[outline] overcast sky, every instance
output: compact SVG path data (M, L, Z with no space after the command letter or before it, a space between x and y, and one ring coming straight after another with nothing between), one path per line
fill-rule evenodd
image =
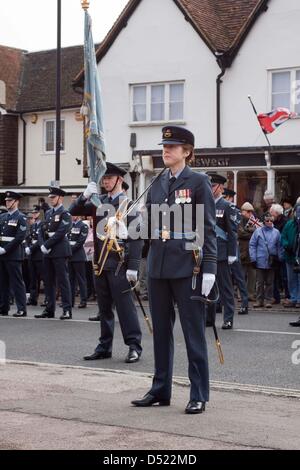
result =
M33 51L56 48L56 36L57 0L0 0L0 16L1 20L0 33L0 44L17 48ZM94 42L100 42L108 31L126 4L128 0L90 0L90 7L89 11L93 21L93 32ZM80 0L61 0L62 8L62 47L82 44L83 40L84 20Z

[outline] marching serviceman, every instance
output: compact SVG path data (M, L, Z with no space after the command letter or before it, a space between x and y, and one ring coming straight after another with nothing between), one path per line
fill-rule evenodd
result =
M72 296L72 305L73 307L75 302L76 280L78 284L80 295L80 303L77 308L86 308L87 304L87 291L86 268L85 264L86 262L86 256L84 248L84 244L88 235L89 227L77 216L73 216L72 219L73 223L71 231L68 236L68 237L72 252L72 256L69 262L70 279Z
M45 215L45 221L39 230L38 234L39 242L44 258L44 265L47 301L47 305L44 311L40 314L35 315L35 318L54 318L56 306L56 287L60 288L63 309L63 313L60 317L61 320L72 319L72 305L71 290L68 269L68 258L72 256L72 251L67 236L71 229L72 225L72 219L70 214L63 206L63 200L66 193L61 189L57 187L50 187L48 196L52 209L48 210Z
M102 180L102 184L107 194L100 196L101 206L97 209L89 200L93 194L98 192L96 183L89 183L84 193L70 206L71 215L78 215L93 216L94 242L95 287L99 309L100 317L101 334L98 345L92 355L84 356L84 360L93 360L109 358L112 356L113 339L115 322L113 308L115 304L124 341L130 350L124 362L133 363L138 361L142 353L141 340L142 335L135 305L133 301L130 282L137 284L139 263L141 256L142 240L130 240L125 224L114 216L122 202L126 200L126 206L131 204L124 194L122 188L123 177L127 173L122 169L110 163L107 163L107 170ZM108 248L111 246L105 231L101 231L99 227L104 228L105 224L109 226L117 225L118 233L118 242L122 251ZM128 216L129 225L136 217ZM106 247L102 247L106 239Z
M22 274L22 263L24 258L24 254L22 244L25 238L27 229L26 216L18 210L19 202L22 196L18 193L13 191L6 191L5 196L5 201L8 212L0 215L0 288L2 292L0 310L0 315L7 316L10 308L10 289L14 295L17 308L17 312L12 316L17 317L27 317L26 304L26 290Z
M235 210L228 201L223 198L224 185L227 181L226 178L215 173L209 173L211 180L212 190L215 201L216 219L217 251L218 262L217 265L217 281L220 293L221 302L224 307L224 322L221 329L232 329L233 325L234 309L234 295L231 275L230 266L237 261L237 238L234 225L236 218ZM212 320L215 316L216 310L215 304L208 306L208 315Z
M32 305L36 306L39 292L39 284L42 279L44 281L43 259L43 255L41 251L38 239L38 231L41 227L40 212L41 210L39 205L35 205L32 210L30 214L33 219L33 222L29 229L29 233L26 238L26 246L25 250L26 254L29 258L30 276L30 296L27 302L27 305Z
M170 406L172 383L174 345L173 330L175 319L174 302L178 307L180 320L185 340L189 365L190 399L185 409L186 414L195 414L202 413L209 398L209 377L207 348L205 336L206 319L204 303L194 301L190 297L201 294L207 298L214 284L217 268L215 222L215 207L209 179L205 174L192 171L188 165L194 154L194 135L186 129L175 126L163 127L163 161L167 169L162 176L157 178L148 193L146 205L148 213L148 224L151 228L150 250L148 256L148 288L153 327L155 371L151 389L142 399L131 401L134 406L147 407L157 404L161 406ZM181 233L176 231L175 224L165 218L168 207L179 213L180 226L176 217L176 225L181 227ZM191 229L195 234L203 232L203 241L196 236L194 243L190 243ZM182 227L182 219L187 213L192 213L191 219L187 218L189 222ZM153 213L157 205L161 206L162 214L155 218ZM202 206L204 211L203 217L195 216Z

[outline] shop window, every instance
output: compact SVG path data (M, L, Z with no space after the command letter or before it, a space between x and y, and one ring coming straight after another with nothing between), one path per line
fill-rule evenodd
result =
M300 182L300 170L293 169L289 171L285 170L281 171L276 171L275 186L275 194L276 202L281 203L284 198L291 198L291 199L295 205L297 199L300 195L299 180Z
M267 188L267 173L264 171L244 171L246 172L239 171L237 178L237 204L239 208L246 202L250 202L254 207L259 216L264 210L264 203L263 199L264 193Z

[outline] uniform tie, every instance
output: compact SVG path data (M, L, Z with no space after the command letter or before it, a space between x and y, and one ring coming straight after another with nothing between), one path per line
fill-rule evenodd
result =
M171 188L174 183L175 182L177 178L174 176L170 178L169 181L169 188Z

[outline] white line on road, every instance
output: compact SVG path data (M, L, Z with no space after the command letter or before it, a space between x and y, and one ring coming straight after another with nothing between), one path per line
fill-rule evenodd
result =
M232 331L237 332L256 333L267 334L271 334L290 335L300 335L300 332L285 332L279 331L261 330L255 330L249 329L251 330L243 329L235 329Z
M49 321L58 321L66 323L86 323L91 324L100 323L87 320L76 319L66 320L59 320L59 317L54 318L50 319L49 318L43 319L37 319L33 317L24 317L18 318L10 316L6 316L4 317L0 317L0 321L1 319L18 320L16 321L25 320L34 320L42 322ZM239 332L254 333L267 334L290 335L300 335L300 328L299 330L296 328L297 331L278 331L264 330L242 329L233 329L232 332ZM118 318L116 315L116 320L118 323ZM222 328L218 326L218 329Z

